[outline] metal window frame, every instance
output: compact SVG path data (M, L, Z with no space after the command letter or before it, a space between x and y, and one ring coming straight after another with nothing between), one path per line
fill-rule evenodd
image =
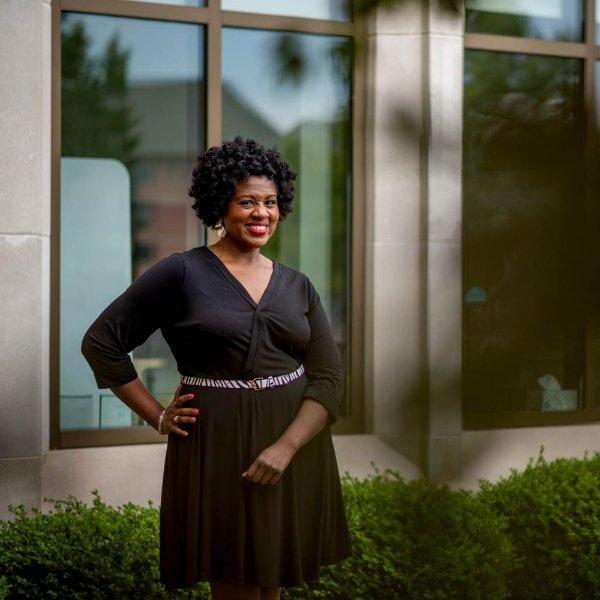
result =
M364 423L363 402L364 355L363 346L364 308L363 285L365 266L365 175L366 21L362 19L346 22L237 12L221 10L221 0L208 0L206 7L179 6L131 0L53 0L51 8L51 78L51 184L50 344L49 369L50 375L50 449L165 442L165 438L149 427L102 430L60 431L59 396L60 216L61 100L61 14L66 11L201 24L206 26L206 133L208 147L221 143L222 127L221 44L222 28L228 26L329 35L342 35L352 38L354 49L351 90L351 150L352 186L350 224L351 243L349 249L349 305L347 327L350 348L348 382L350 386L348 416L341 417L332 429L334 433L360 433Z
M596 4L599 0L585 0L584 40L580 42L551 41L529 38L465 32L464 50L471 49L523 54L539 55L583 59L583 97L586 122L585 159L587 173L592 175L591 160L598 129L597 116L595 105L600 101L596 96L596 62L600 60L600 42L596 42ZM595 310L588 310L585 321L585 348L583 408L579 410L554 412L524 411L517 412L501 411L493 413L487 412L463 411L463 430L542 426L556 426L600 422L600 403L594 403L594 391L597 377L595 370L598 360L595 341L600 321L599 316ZM593 185L586 185L585 212L590 218L586 220L588 228L585 238L584 256L593 256L588 250L591 246L593 230L600 221L600 211L592 195Z

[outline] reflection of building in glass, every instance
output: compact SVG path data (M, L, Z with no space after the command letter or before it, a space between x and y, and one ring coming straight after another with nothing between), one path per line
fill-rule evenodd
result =
M139 261L139 272L143 271L158 258L180 250L182 232L199 230L202 225L190 208L193 201L187 194L196 157L189 152L184 152L179 148L177 139L170 140L174 132L180 132L182 115L189 114L190 118L184 129L189 132L191 146L194 137L204 138L204 125L201 112L192 107L200 107L206 92L204 83L178 81L159 84L133 85L127 96L147 135L143 136L137 154L135 197L136 213L140 215L135 232L138 248L146 248L146 258ZM264 138L271 147L277 142L276 134L262 118L246 104L239 101L224 85L223 94L223 108L234 122L245 123L251 133L246 135ZM155 124L157 113L161 115L158 128ZM193 246L193 237L188 245Z

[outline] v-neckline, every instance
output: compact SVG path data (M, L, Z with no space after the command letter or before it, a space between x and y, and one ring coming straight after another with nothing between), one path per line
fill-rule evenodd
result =
M271 259L273 264L271 275L269 281L258 302L255 301L246 288L233 274L221 259L207 246L205 245L200 247L204 252L212 261L221 273L237 290L243 297L247 301L256 309L264 306L267 302L274 288L279 276L279 265L278 261Z

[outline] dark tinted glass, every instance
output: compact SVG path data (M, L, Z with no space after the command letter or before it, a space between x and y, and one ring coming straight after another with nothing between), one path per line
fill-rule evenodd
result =
M464 399L466 411L549 411L581 408L584 368L585 285L585 202L583 165L582 62L572 59L467 50L465 61L464 133L463 330Z

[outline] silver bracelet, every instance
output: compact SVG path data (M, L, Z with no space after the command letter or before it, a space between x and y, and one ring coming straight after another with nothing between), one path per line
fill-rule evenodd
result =
M159 434L164 435L161 429L162 425L162 422L166 411L166 407L161 413L159 417L158 422L157 430Z

